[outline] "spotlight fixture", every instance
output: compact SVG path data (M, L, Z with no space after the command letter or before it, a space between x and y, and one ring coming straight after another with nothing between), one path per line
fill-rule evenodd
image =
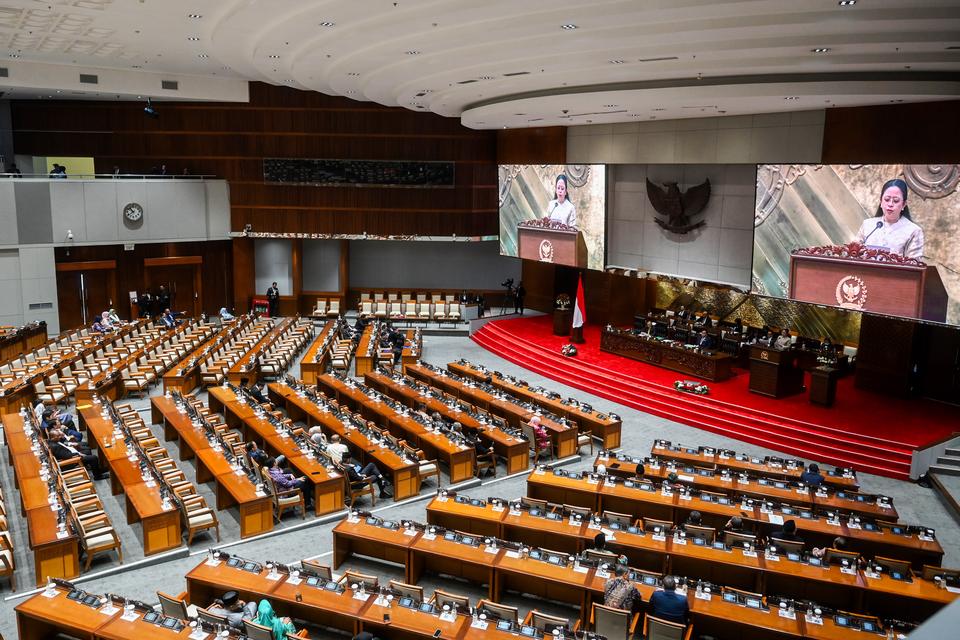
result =
M155 119L159 118L159 114L155 108L153 107L152 102L148 97L146 106L144 107L144 111L145 115L151 118Z
M574 30L578 28L578 25L572 23L569 23L561 25L561 29L566 30Z
M334 22L327 21L323 21L318 24L318 26L325 27L332 27L336 26Z
M417 50L409 50L405 52L406 55L410 55L412 56L421 54L421 51Z
M190 36L186 39L188 39L188 41L194 41L192 42L199 41L200 38L197 36Z
M204 53L202 53L198 55L199 58L204 59L205 59L209 58L208 54Z
M625 63L625 60L621 59L614 59L607 61L611 64L619 65Z
M200 14L192 13L187 15L187 17L193 19L202 19L203 16Z
M816 53L826 53L830 51L830 48L822 47L818 47L820 48L815 48L811 50L811 52Z
M799 100L799 96L788 96L783 99L790 101Z
M268 58L273 59L279 59L280 57L281 56L276 54L272 54L268 56Z
M839 0L838 5L842 7L848 7L852 6L856 4L857 0Z

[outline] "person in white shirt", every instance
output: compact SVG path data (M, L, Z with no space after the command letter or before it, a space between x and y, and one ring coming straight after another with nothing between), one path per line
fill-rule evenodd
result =
M567 187L567 177L563 174L559 174L555 183L555 198L548 203L546 210L546 219L563 224L569 227L577 227L577 219L575 207L569 199L569 195Z
M786 328L781 330L781 334L777 338L774 344L774 347L779 350L784 350L788 349L792 347L792 338Z
M340 441L340 436L336 434L333 434L330 439L329 443L327 445L327 450L333 460L337 462L340 462L345 460L348 453L348 447Z
M883 185L880 202L874 217L863 221L857 235L856 241L869 247L878 247L905 257L922 260L924 248L924 237L922 228L913 222L906 202L909 189L903 180L895 179L887 182Z

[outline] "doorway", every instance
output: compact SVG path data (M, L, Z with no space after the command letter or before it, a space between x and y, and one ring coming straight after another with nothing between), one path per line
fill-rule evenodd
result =
M164 258L148 258L144 260L144 271L145 285L155 297L161 285L166 287L170 295L170 309L176 312L182 312L185 316L198 317L203 308L201 271L202 270L202 256L183 256Z
M56 274L60 327L64 331L92 324L95 319L104 311L116 306L117 292L116 260L61 263L56 264Z

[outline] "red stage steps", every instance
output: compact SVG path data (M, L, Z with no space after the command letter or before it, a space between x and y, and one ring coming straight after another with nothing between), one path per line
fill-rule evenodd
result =
M648 413L792 455L899 479L908 479L912 451L910 445L803 421L712 398L677 392L673 387L624 374L579 358L573 359L562 356L559 351L531 341L520 331L511 331L511 324L523 320L489 322L471 337L475 342L504 359L568 385Z

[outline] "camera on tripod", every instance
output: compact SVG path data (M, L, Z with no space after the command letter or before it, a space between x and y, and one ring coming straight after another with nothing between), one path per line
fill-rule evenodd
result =
M501 286L505 287L508 289L512 289L514 284L514 280L513 278L509 278L507 279L501 283Z

